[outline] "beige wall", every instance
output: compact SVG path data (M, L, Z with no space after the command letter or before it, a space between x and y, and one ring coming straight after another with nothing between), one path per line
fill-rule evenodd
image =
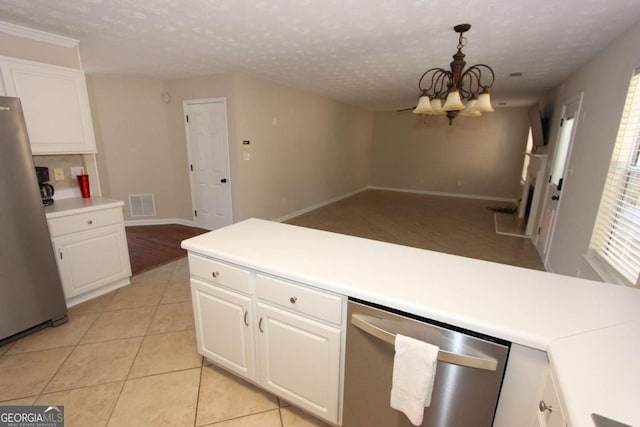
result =
M0 55L38 62L61 66L80 69L81 68L78 47L69 48L61 46L20 37L7 34L0 32Z
M128 194L151 193L155 194L157 218L175 218L180 216L175 201L175 171L172 161L172 149L169 144L166 105L161 102L161 93L165 90L161 80L117 78L98 76L87 76L87 81L98 150L97 156L103 192L104 196L124 201L128 205L124 211L126 219L131 219L128 203ZM135 217L135 219L151 219L147 217Z
M577 125L569 169L574 171L565 178L556 230L550 250L549 265L553 271L564 274L597 279L581 256L587 252L613 148L629 82L634 68L640 67L640 22L604 50L558 88L555 95L554 116L551 134L551 144L555 143L559 119L563 103L584 91L581 116ZM548 150L553 151L553 144Z
M128 193L155 193L159 219L193 221L184 120L183 100L225 97L227 108L234 221L253 217L274 219L368 186L372 134L372 114L331 100L242 75L220 75L207 77L168 81L142 80L110 77L88 76L88 84L98 147L101 178L105 195L127 201ZM242 160L242 140L250 140L251 160ZM159 97L162 92L170 93L171 103L162 104Z
M366 187L369 183L373 117L372 113L312 94L303 92L243 75L235 75L237 141L250 140L250 160L238 160L237 177L239 181L238 220L250 217L274 219Z
M375 113L372 185L429 192L437 192L493 198L519 199L520 193L520 177L529 124L527 108L502 108L478 118L457 117L451 127L444 117L418 116L410 113L383 112Z

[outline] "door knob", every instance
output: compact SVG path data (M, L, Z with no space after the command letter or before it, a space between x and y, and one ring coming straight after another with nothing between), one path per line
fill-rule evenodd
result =
M560 196L555 195L557 196L552 196L551 199L555 201L559 200Z
M226 180L228 179L224 178L220 180L221 183L225 183L228 181Z

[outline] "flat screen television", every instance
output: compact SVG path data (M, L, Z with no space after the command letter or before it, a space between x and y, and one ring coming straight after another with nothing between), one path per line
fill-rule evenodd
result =
M533 144L534 147L539 147L547 145L548 141L548 128L549 120L542 115L538 103L529 109L529 117L531 129Z

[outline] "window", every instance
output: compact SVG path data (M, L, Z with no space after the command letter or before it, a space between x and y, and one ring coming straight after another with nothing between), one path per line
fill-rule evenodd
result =
M639 285L640 265L640 91L640 69L636 69L630 83L607 178L600 205L590 247L599 259L615 270L616 274L627 284L635 286Z
M530 161L530 157L527 155L525 155L522 169L521 174L521 184L525 183L527 178L528 168ZM532 130L529 126L528 136L525 153L533 153L533 147Z

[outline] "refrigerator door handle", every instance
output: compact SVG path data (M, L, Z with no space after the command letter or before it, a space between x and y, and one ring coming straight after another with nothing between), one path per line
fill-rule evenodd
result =
M440 350L438 356L438 361L466 367L492 371L496 371L498 363L496 359L489 357L479 357ZM358 314L352 314L351 319L352 325L365 332L391 345L395 345L395 340L396 334L390 332L371 323L368 319L379 319L370 316Z

